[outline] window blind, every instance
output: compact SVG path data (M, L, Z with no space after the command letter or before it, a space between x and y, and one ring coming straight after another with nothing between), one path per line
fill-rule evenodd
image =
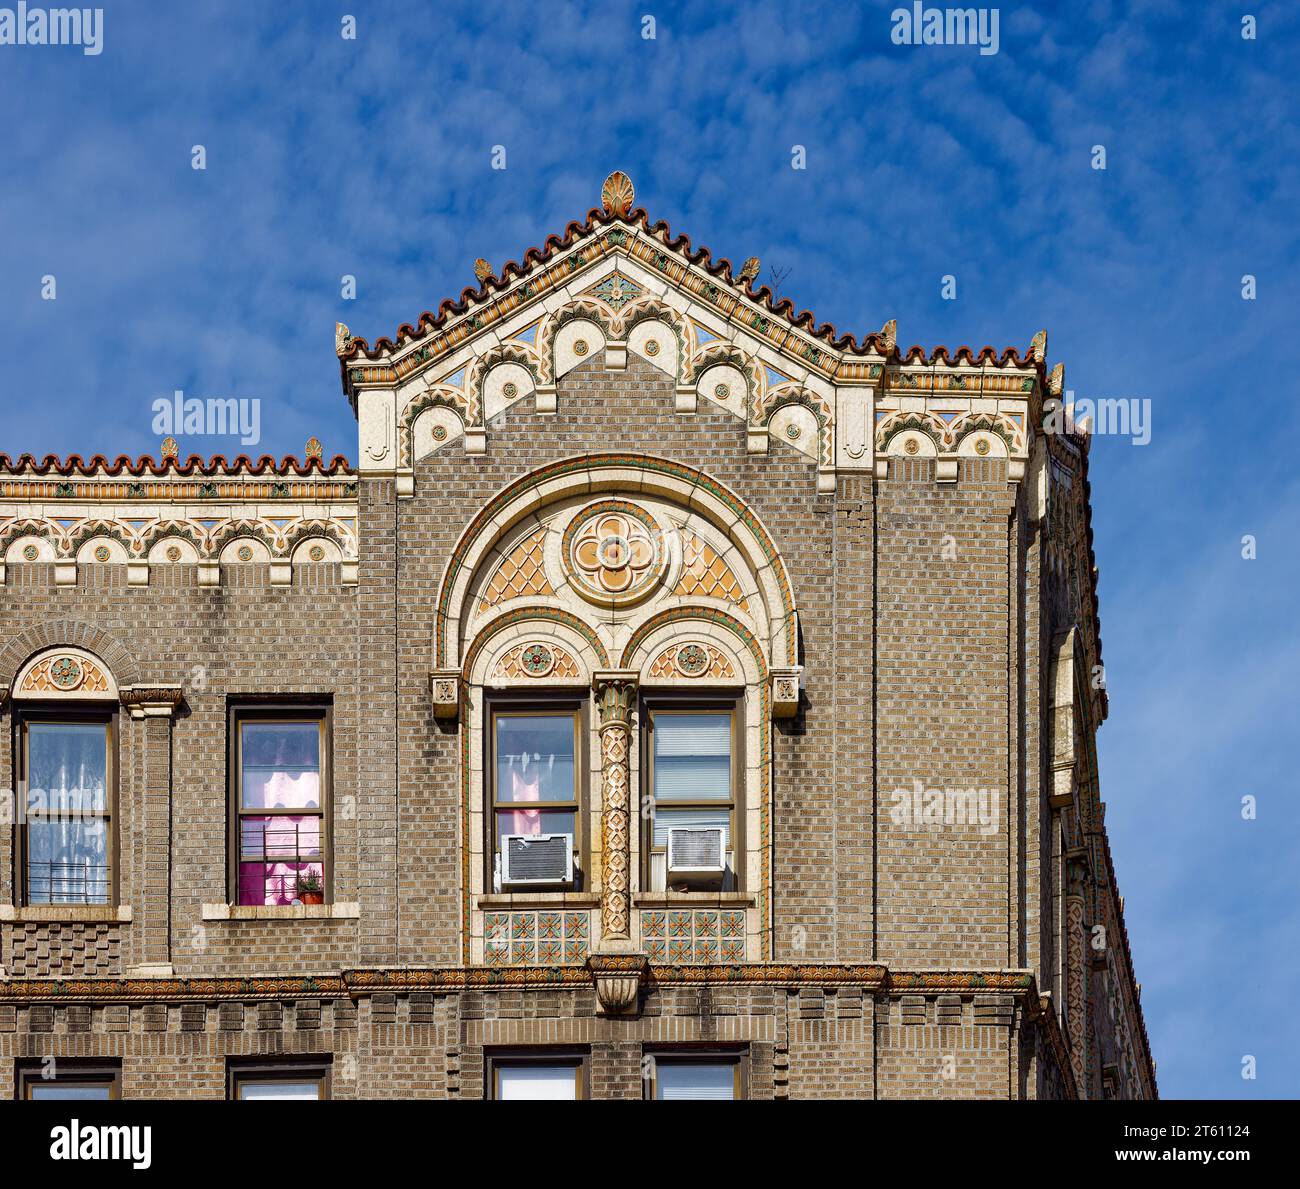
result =
M667 847L668 830L674 828L720 827L724 830L724 848L730 848L729 828L730 824L730 810L725 808L716 810L708 809L673 809L669 810L657 809L654 818L653 845L657 847Z
M654 726L654 794L657 801L728 800L731 794L731 716L724 714L657 715Z
M657 1097L664 1100L732 1100L735 1096L735 1066L731 1063L694 1063L662 1062L656 1064Z

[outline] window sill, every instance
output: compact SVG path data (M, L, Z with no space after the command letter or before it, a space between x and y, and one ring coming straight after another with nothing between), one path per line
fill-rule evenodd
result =
M666 908L676 906L754 907L755 899L752 894L741 892L706 891L678 892L665 891L659 892L639 893L633 897L633 902L636 907L653 908Z
M332 904L271 906L248 906L219 903L202 905L201 918L205 921L294 920L299 919L323 920L334 919L359 919L359 902L341 902Z
M133 908L128 905L84 905L40 904L23 906L0 905L0 921L16 923L130 923L133 918Z
M536 891L530 892L481 894L476 899L476 906L483 910L556 906L587 909L599 907L600 897L589 892L574 892L570 891L552 892Z

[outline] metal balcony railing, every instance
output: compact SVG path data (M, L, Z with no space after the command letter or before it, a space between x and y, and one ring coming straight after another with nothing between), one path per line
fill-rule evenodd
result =
M28 903L59 904L108 904L111 887L110 866L74 860L33 860L28 863L27 875Z

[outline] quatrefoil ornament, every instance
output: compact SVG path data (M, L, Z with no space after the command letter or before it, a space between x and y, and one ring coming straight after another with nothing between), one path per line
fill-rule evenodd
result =
M648 595L662 579L666 561L660 528L648 512L636 505L621 501L603 501L584 510L571 523L567 531L564 552L571 584L588 601L606 605L634 603Z

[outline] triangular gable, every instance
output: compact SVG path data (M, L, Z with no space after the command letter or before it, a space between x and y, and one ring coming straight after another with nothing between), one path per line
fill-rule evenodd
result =
M794 442L816 462L821 490L833 490L836 470L879 470L895 422L932 419L936 454L956 458L969 414L983 413L973 431L1005 430L1011 478L1020 478L1027 455L1026 422L998 419L1040 394L1046 341L1040 334L1023 358L1014 348L999 352L899 351L893 322L860 340L840 333L754 284L760 264L752 257L739 272L632 206L632 187L625 175L613 174L602 191L602 206L495 274L480 261L480 285L372 347L340 324L335 337L346 388L361 421L361 470L399 475L398 490L407 493L416 458L460 439L467 455L486 452L491 421L502 409L530 398L537 413L555 411L558 382L573 368L600 356L607 370L619 371L633 354L673 379L677 412L692 413L703 399L747 422L750 453L765 453L778 428L784 446ZM941 396L943 418L916 406Z

